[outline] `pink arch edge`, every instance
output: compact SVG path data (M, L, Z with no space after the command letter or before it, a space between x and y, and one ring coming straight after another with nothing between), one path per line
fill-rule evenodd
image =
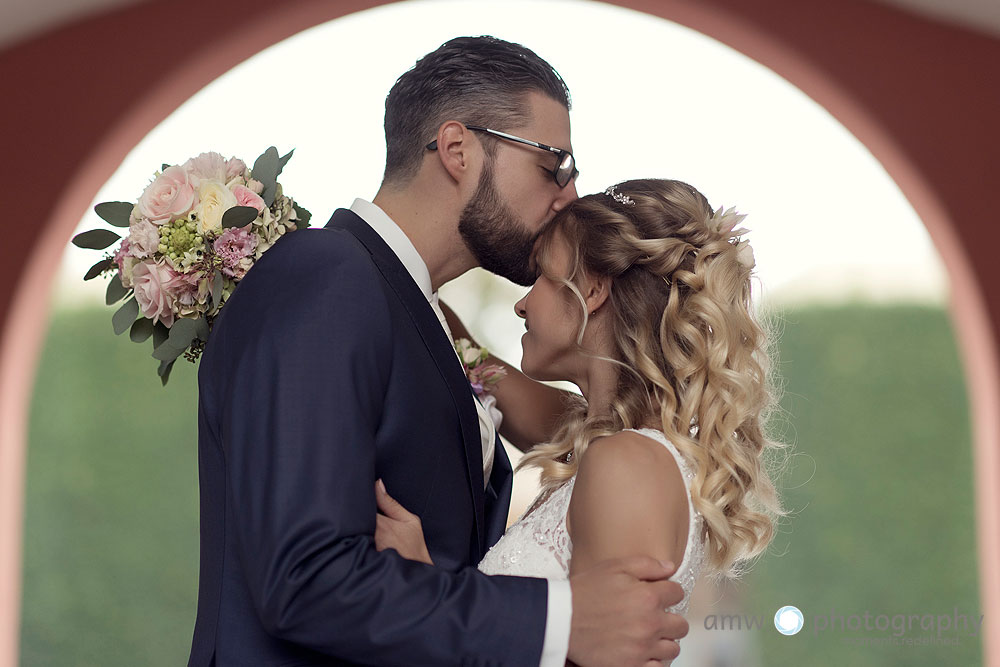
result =
M306 1L286 4L257 16L253 24L219 41L179 67L169 79L144 98L95 149L65 190L40 242L11 307L0 356L0 533L8 537L0 551L0 665L16 666L19 625L21 524L23 513L26 424L35 372L50 308L52 277L47 268L58 263L70 234L97 192L140 139L202 87L252 55L300 31L349 14L389 3L383 1L336 3ZM974 445L979 569L984 625L984 662L991 665L1000 662L1000 572L993 564L1000 562L1000 415L992 408L1000 403L997 344L992 335L985 298L956 235L953 224L936 192L885 129L854 98L798 53L727 11L682 0L609 2L679 23L724 42L782 75L827 109L862 141L882 163L921 216L943 258L951 279L951 312L960 341L972 411Z

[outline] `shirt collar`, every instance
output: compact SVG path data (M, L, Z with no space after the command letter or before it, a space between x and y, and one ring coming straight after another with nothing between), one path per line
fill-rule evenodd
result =
M402 229L378 206L361 198L357 198L349 209L363 219L386 243L404 266L424 295L430 301L432 297L431 280L426 264Z

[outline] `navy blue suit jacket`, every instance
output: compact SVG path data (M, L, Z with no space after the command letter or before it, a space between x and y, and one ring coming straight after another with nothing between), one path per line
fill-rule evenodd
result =
M338 209L326 228L295 231L274 244L241 282L216 321L199 368L199 456L201 516L201 558L198 611L189 665L531 665L539 662L545 627L547 585L542 579L484 576L473 567L504 530L513 473L502 447L498 446L489 487L484 491L481 440L473 394L448 339L422 292L383 240L353 212ZM374 546L375 515L374 482L378 477L405 507L420 516L434 567L403 559L393 550L377 552Z

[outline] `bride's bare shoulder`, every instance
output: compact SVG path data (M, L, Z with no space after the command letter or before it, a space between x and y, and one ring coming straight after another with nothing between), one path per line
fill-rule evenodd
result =
M575 545L605 557L615 556L617 550L625 553L645 553L663 558L682 558L687 531L688 517L687 491L677 463L672 454L663 443L640 433L624 431L593 441L581 458L569 511L567 526Z
M636 485L653 484L660 487L666 482L679 482L684 489L680 470L674 457L664 444L654 438L635 431L623 431L594 440L581 458L577 486L591 481L602 485L611 485L616 490L626 490Z

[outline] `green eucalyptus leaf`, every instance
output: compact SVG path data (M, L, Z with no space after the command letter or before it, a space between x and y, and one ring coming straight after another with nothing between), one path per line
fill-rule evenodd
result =
M154 325L150 319L143 317L136 320L132 325L130 331L130 339L134 342L141 343L150 338L154 330Z
M243 227L254 221L260 214L257 208L249 206L234 206L223 213L222 222L222 228Z
M261 194L267 206L271 206L273 204L277 188L277 177L279 170L280 159L276 147L272 146L257 158L252 169L252 177L263 184L264 189Z
M133 297L120 307L115 313L112 318L113 329L116 335L120 335L130 327L136 319L139 313L139 305L134 297Z
M276 176L280 175L283 169L292 156L295 149L292 149L290 152L280 158L279 159L277 171Z
M129 289L124 287L120 279L120 274L116 273L111 279L108 284L106 292L106 305L112 305L118 302L122 299L129 293Z
M312 214L306 209L295 203L293 203L293 207L296 213L298 219L295 222L297 229L301 229L309 227Z
M169 337L169 329L161 322L156 322L153 326L153 346L154 350L166 341Z
M261 195L264 200L266 205L269 207L273 204L276 197L277 191L277 183L276 181L271 185L266 185Z
M175 348L168 340L153 350L152 357L161 361L172 361L177 358L183 353L185 348Z
M109 230L101 229L94 229L79 234L73 237L72 242L75 245L82 248L100 250L108 247L121 238L118 234Z
M130 226L130 216L134 206L131 202L103 202L95 206L95 212L104 220L108 223L116 227L127 228Z
M170 328L170 334L167 343L170 347L181 350L187 349L196 336L198 328L196 321L189 318L181 318L176 320Z
M168 361L161 361L157 371L163 386L167 384L175 360Z
M96 277L114 265L114 261L110 258L106 258L94 264L87 272L84 277L84 280L90 280Z
M203 316L193 321L196 323L195 337L200 340L206 342L208 341L210 330L209 324L206 318Z
M216 270L212 279L212 294L211 292L213 306L217 309L220 305L224 284L224 279L221 271Z

